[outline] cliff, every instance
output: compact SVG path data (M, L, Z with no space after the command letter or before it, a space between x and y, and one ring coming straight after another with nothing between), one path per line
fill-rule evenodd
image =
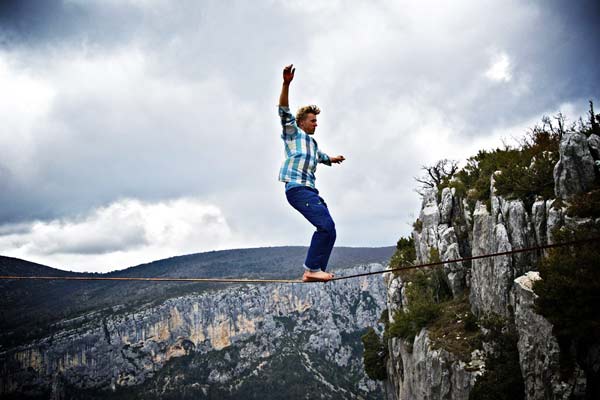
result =
M436 399L509 398L508 393L498 397L482 397L485 372L503 351L508 356L512 350L498 348L499 340L491 338L494 331L514 350L517 375L514 383L507 384L506 390L517 390L517 398L546 399L590 398L590 375L583 372L583 366L575 363L572 374L565 377L561 367L561 351L551 323L538 313L534 304L536 296L533 283L542 279L535 270L547 252L537 251L442 265L443 279L451 293L450 300L440 303L442 310L413 337L404 333L394 335L394 330L413 313L423 305L410 297L410 288L414 283L414 275L386 272L387 302L390 331L384 336L388 345L387 364L388 383L394 389L388 392L388 399ZM578 217L566 212L573 196L587 193L597 187L600 170L599 135L573 131L561 133L557 150L558 159L552 170L554 198L537 197L528 204L527 198L498 193L498 180L509 171L496 171L488 175L489 197L476 199L469 195L476 190L472 187L461 188L461 182L454 180L424 192L420 213L412 235L416 264L455 259L555 243L554 235L563 227L600 226L600 219ZM435 326L435 321L448 313L453 301L464 301L478 327L471 332L464 324L471 316L454 313L449 320L459 328L451 334ZM590 365L600 365L598 354L587 354ZM494 329L494 321L502 321L501 329ZM533 171L536 160L531 158L531 168L524 171Z
M382 395L382 385L366 377L363 369L360 336L368 326L375 326L385 303L385 290L380 276L375 275L325 284L239 285L171 298L155 305L130 309L125 305L118 305L59 322L59 327L53 335L1 352L0 391L4 398L35 396L46 398L145 398L293 398L296 394L314 390L323 398L364 398ZM348 274L381 270L381 264L344 269L343 273Z

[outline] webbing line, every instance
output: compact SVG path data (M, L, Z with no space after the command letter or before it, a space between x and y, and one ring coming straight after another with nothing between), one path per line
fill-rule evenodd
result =
M582 244L596 241L600 241L600 237L594 238L562 242L546 245L527 248L513 250L495 253L450 260L402 267L383 270L384 271L378 271L345 276L335 277L331 280L340 280L389 272L408 270L459 262L468 261L477 259L488 258L518 253L527 252L565 246Z
M66 276L0 276L0 280L63 280L86 281L139 281L162 282L202 282L225 283L322 283L318 281L304 282L300 280L284 279L254 279L232 278L161 278L139 277L88 277ZM558 243L494 253L449 260L383 270L338 277L334 277L331 281L341 280L390 272L423 268L440 265L493 257L519 253L580 244L600 241L600 236L595 238L584 239Z
M0 279L7 280L7 279L28 280L66 280L89 281L141 281L164 282L208 282L231 283L304 283L300 280L283 279L279 280L275 279L254 279L232 278L162 278L140 277L85 277L63 276L0 276Z

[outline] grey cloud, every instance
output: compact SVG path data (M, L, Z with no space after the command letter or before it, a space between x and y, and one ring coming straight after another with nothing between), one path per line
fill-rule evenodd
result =
M27 223L19 223L17 224L10 224L0 225L0 237L4 236L17 235L22 235L27 234L31 232L31 225Z
M107 2L83 1L48 0L41 1L33 0L8 0L0 3L0 44L9 48L13 48L25 45L37 50L52 46L69 46L89 43L95 46L103 46L110 47L115 46L124 40L130 39L135 32L135 26L143 21L142 10L124 2L116 2L112 4Z
M201 9L199 3L193 2L187 7L168 9L162 14L146 12L147 24L138 26L133 48L141 45L148 62L148 80L164 81L167 89L169 84L182 87L222 79L225 86L218 92L195 93L203 101L194 108L185 103L185 99L170 98L150 87L140 87L128 94L116 94L113 98L95 93L69 93L60 87L50 117L59 126L66 127L68 132L53 132L43 125L36 129L45 132L36 143L35 162L38 170L43 171L37 180L24 181L4 173L3 180L9 189L0 194L0 200L5 205L0 212L0 221L11 222L34 218L49 219L86 211L112 201L116 195L142 198L151 201L191 194L200 195L226 190L231 185L255 181L254 177L243 177L241 171L253 171L256 157L261 153L261 142L247 138L264 136L264 122L259 118L252 117L255 126L248 126L247 118L231 107L232 102L247 104L258 113L264 113L276 123L275 104L278 88L273 87L274 74L279 75L281 59L279 55L300 32L292 33L294 26L289 16L268 16L264 5L252 5L242 2L236 7L231 4L226 17L215 2ZM34 65L47 69L48 60L57 62L51 50L30 52L25 47L21 53L23 64ZM276 35L260 28L270 20L280 23ZM109 30L105 36L117 42L124 38ZM226 149L222 144L227 135L232 137ZM95 54L99 56L110 51L100 49ZM75 26L83 25L82 19L71 23Z
M460 10L467 16L441 30L422 21L409 21L409 10L393 18L382 8L389 30L375 30L370 38L359 14L343 25L352 8L330 12L302 13L276 2L202 2L164 3L148 8L128 3L38 1L8 2L0 10L4 47L9 47L23 70L27 68L61 86L49 114L50 126L38 126L32 161L39 173L26 181L0 168L0 224L72 216L127 196L151 201L195 195L221 205L233 228L275 238L303 238L291 228L299 226L297 217L288 209L276 177L282 153L275 107L279 90L281 66L294 61L299 71L290 97L294 108L306 99L323 102L322 128L316 136L325 151L345 153L349 162L329 170L319 169L318 178L339 225L353 230L339 235L353 244L391 242L406 228L403 214L413 212L418 201L412 179L429 154L407 153L412 133L400 120L386 136L381 130L385 121L371 119L375 111L396 104L414 105L415 118L427 122L434 110L462 141L489 135L493 129L511 126L575 100L583 115L587 104L579 102L599 95L598 52L593 51L598 29L591 21L589 3L538 2L525 6L521 2L469 3ZM93 83L60 78L60 58L78 54L102 60L118 52L140 51L145 57L145 76L107 92ZM492 58L492 50L505 51L514 63L513 81L507 84L489 82L483 75ZM349 187L364 195L354 207L343 203ZM93 253L102 250L93 246L63 244L69 252ZM393 210L399 217L373 212L373 208ZM513 87L520 82L529 89L518 93ZM106 251L117 248L109 243Z
M50 0L46 1L26 0L1 2L0 11L0 44L13 48L30 48L42 57L49 56L58 49L81 48L96 52L105 52L132 44L141 47L154 56L154 64L157 73L185 81L210 78L217 74L229 76L236 84L232 88L235 92L249 96L256 95L256 88L268 86L271 77L265 70L265 65L277 65L277 71L282 57L306 51L306 27L300 20L280 6L267 2L234 1L225 3L218 1L199 1L189 0L175 3L168 2L151 4L120 2ZM29 58L28 63L37 61Z
M58 254L98 255L110 253L118 251L128 251L148 244L143 237L143 232L132 233L124 236L120 235L102 238L96 238L96 240L87 242L74 240L62 242L58 241L47 247L37 249L38 253L43 255Z

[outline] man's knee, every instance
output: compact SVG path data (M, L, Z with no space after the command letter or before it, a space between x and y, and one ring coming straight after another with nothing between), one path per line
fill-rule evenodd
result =
M331 236L335 238L336 237L336 233L335 224L333 220L329 219L328 220L322 221L322 222L318 227L319 230L326 232Z

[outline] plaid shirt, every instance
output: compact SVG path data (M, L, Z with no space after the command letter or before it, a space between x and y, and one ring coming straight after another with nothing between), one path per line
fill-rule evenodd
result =
M329 156L318 149L317 142L309 135L297 126L295 118L290 111L288 107L279 106L279 113L283 130L281 136L285 145L286 158L280 169L279 177L279 181L287 182L286 188L297 186L307 186L315 189L315 174L317 163L323 163L330 166L331 162Z

